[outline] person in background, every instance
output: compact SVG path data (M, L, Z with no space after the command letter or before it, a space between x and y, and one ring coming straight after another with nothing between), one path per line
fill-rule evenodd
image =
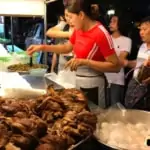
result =
M66 6L65 6L68 11L69 20L75 29L69 41L66 43L58 45L34 45L30 46L27 50L28 55L32 55L35 52L42 50L46 52L48 51L57 53L59 54L73 52L74 54L74 58L67 62L65 66L66 70L68 68L72 71L76 71L76 88L83 90L86 94L87 98L91 101L103 108L105 108L105 83L104 72L116 72L120 71L120 62L115 52L113 43L111 38L108 32L100 22L97 22L95 18L97 18L95 10L92 6L94 0L69 0Z
M120 15L115 15L111 17L110 24L109 26L112 38L115 48L115 50L120 60L122 61L126 60L129 53L130 53L131 49L132 42L131 39L123 35L124 33L124 25L125 25L121 17L118 16ZM107 78L109 84L108 91L109 96L110 100L109 100L111 105L113 105L119 102L123 103L124 98L124 94L125 78L124 71L124 67L123 65L119 73L107 73L105 74Z
M92 6L95 10L96 13L97 11L97 21L101 22L101 23L109 32L108 24L108 20L106 18L105 14L106 14L104 10L100 4L99 5L99 1L97 1L93 0L93 2Z
M150 107L149 103L148 102L147 106L142 106L144 105L143 102L146 101L147 103L150 97L150 77L142 81L143 86L140 84L138 84L138 76L139 70L141 65L145 64L145 60L147 62L146 65L149 66L150 54L150 16L149 16L145 18L144 18L141 23L140 28L140 35L143 42L144 43L140 46L138 54L137 59L132 61L126 60L124 61L124 65L131 68L135 68L134 72L133 77L128 86L128 87L125 100L125 104L127 108L131 108L134 107L133 103L137 103L136 108L142 109L141 108L147 109L147 107ZM136 87L138 87L140 88L136 90ZM135 99L137 101L132 101ZM142 103L141 105L140 101L142 101ZM137 96L136 98L134 97ZM148 108L149 109L150 111L150 108ZM139 101L139 105L138 104ZM133 92L134 91L136 92Z
M73 28L69 22L68 17L68 13L66 9L65 11L65 16L63 16L63 15L59 17L59 19L58 24L54 27L50 28L47 32L46 35L51 38L55 38L55 44L60 44L64 43L68 40L72 33L73 29ZM63 69L66 62L67 62L67 58L68 56L72 56L72 53L65 55L58 55L55 53L54 52L52 59L51 73L52 72L56 72L56 73Z

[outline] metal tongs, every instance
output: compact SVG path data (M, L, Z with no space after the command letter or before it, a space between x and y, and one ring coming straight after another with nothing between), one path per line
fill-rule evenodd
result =
M83 143L87 141L92 135L91 133L88 137L87 135L87 137L76 144L71 146L71 147L68 148L68 150L73 150Z
M31 55L30 57L30 61L29 64L31 68L33 65L33 60Z

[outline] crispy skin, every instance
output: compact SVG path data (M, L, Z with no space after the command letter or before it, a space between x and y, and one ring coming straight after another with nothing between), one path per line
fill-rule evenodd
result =
M5 124L0 124L0 149L4 148L8 141L9 141L9 137L10 137L12 133L10 132Z
M71 145L75 144L89 135L92 134L95 129L97 119L95 115L88 111L87 110L87 101L84 95L81 91L74 89L66 89L59 91L55 91L52 86L46 94L34 99L20 99L20 100L0 98L0 149L4 149L7 144L8 149L8 145L13 148L18 148L18 147L22 150L38 150L64 150L68 149Z
M35 149L38 150L56 150L55 146L51 144L41 144Z

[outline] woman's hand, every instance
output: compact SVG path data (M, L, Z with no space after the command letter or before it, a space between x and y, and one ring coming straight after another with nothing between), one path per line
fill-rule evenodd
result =
M120 63L122 67L127 67L128 66L128 62L130 62L126 59L122 60L120 60Z
M65 64L65 69L68 68L70 68L71 71L76 71L79 66L85 65L85 61L87 60L74 58L72 59Z
M144 63L144 66L150 67L150 60L146 60Z
M41 51L43 47L42 45L33 45L29 46L29 48L27 49L27 53L28 55L32 55L33 53Z

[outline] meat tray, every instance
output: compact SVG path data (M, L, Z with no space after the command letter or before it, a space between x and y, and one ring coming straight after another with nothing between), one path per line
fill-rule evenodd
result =
M12 148L7 149L7 146L11 147L15 147L23 150L44 150L48 149L55 150L73 150L86 141L93 135L94 129L95 131L97 118L94 114L87 110L87 102L85 97L82 92L76 89L72 89L54 90L50 85L47 90L47 94L41 96L36 98L26 99L22 99L0 98L0 114L1 112L0 121L0 131L2 131L0 135L3 139L4 143L0 144L0 149L5 148L8 150L15 150ZM0 138L0 143L2 142Z

